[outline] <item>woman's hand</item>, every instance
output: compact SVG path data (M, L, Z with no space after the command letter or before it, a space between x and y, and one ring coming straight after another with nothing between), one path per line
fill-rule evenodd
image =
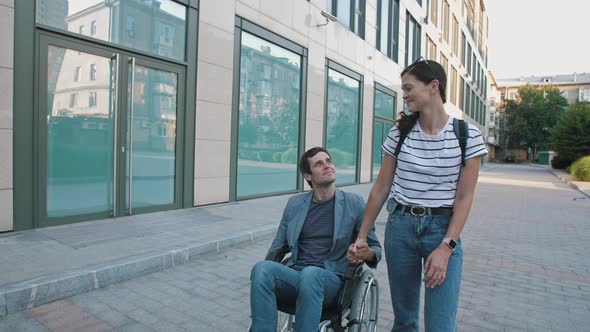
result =
M375 257L375 253L368 245L366 239L358 239L349 246L347 253L347 257L352 264L356 264L361 263L364 261L373 261Z
M426 288L432 288L440 286L446 278L446 272L449 258L452 253L452 251L445 243L441 243L438 248L434 250L428 258L425 265L424 280Z

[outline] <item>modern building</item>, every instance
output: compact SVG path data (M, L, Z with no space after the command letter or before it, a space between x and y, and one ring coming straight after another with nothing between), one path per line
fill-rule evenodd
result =
M570 105L579 102L590 102L590 73L572 73L574 74L560 75L532 76L515 78L497 79L497 83L491 85L491 91L494 91L494 96L490 95L490 104L495 103L495 110L493 113L490 107L490 116L494 116L495 128L494 135L493 149L489 149L491 159L505 160L507 158L513 161L519 161L534 160L538 156L534 156L525 149L514 149L509 146L506 135L507 128L506 127L507 120L505 111L506 105L506 100L516 100L518 97L518 89L523 86L529 84L537 88L550 85L556 87L567 100Z
M338 185L371 182L377 174L382 158L380 145L403 107L400 74L403 68L421 56L441 62L448 72L447 113L470 121L485 130L488 116L487 17L483 0L99 0L76 1L61 0L1 1L0 6L0 115L0 231L11 231L190 207L301 191L307 188L297 170L298 157L306 148L321 145L330 149L338 169Z

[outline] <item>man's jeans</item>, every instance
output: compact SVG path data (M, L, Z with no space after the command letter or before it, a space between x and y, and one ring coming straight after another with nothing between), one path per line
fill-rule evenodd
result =
M251 272L251 282L250 301L252 317L252 332L276 331L277 323L277 298L281 303L296 304L295 330L308 332L317 330L320 320L323 305L334 303L338 300L339 291L343 284L342 279L334 273L318 267L306 267L299 271L273 261L261 261L254 266Z
M389 216L385 232L385 249L391 296L395 318L393 331L419 331L420 291L422 283L422 267L429 255L441 244L449 225L450 217L439 215L412 216L408 211L394 211L397 204L393 199L389 199L387 206ZM462 252L461 241L458 240L455 250L449 258L446 274L446 278L440 286L433 288L426 288L424 313L425 321L425 328L426 332L439 331L449 332L457 330L456 312L458 306L462 265Z

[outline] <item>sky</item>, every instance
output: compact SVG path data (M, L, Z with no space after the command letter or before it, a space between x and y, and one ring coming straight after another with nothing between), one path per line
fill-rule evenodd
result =
M489 55L488 64L496 79L536 75L536 76L579 73L584 72L590 73L590 0L485 0L486 9L489 19L489 37L488 41Z

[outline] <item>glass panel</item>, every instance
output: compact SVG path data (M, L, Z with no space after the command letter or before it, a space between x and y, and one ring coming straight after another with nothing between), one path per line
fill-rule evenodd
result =
M378 176L381 165L383 153L381 146L384 140L383 132L384 124L378 121L375 121L374 129L373 144L373 168L372 181L376 180L377 176Z
M42 24L105 41L162 56L180 60L185 60L186 20L187 13L186 7L170 0L122 0L118 1L108 0L37 0L36 13L36 22Z
M383 117L384 118L393 120L395 112L395 99L394 97L384 93L379 90L375 90L375 116Z
M113 158L113 116L112 103L115 62L110 59L86 53L49 45L48 49L47 116L47 217L60 217L101 212L112 210ZM94 80L85 75L93 63L95 69Z
M355 0L354 17L354 32L359 36L364 39L364 21L365 1L363 0Z
M379 30L379 48L381 52L389 56L388 48L389 40L389 18L391 14L389 10L389 4L391 0L381 0L380 2L381 6L380 11L380 18L378 30Z
M337 12L336 17L338 18L338 22L339 22L348 28L350 28L351 20L351 1L353 0L341 0L337 2Z
M133 81L131 77L132 66L129 70L129 82L133 82L133 112L128 113L128 126L133 126L132 130L128 130L128 135L132 134L132 146L128 146L132 167L131 179L133 187L129 188L129 161L127 165L127 191L132 198L132 209L150 206L174 204L175 183L176 131L177 101L178 82L177 74L136 65ZM126 205L129 207L128 194ZM131 98L131 90L128 97Z
M330 153L334 161L337 171L337 179L336 184L354 183L356 181L357 169L357 159L359 118L360 82L329 68L328 75L327 135L326 146Z
M243 32L241 49L238 145L237 192L238 197L263 194L293 190L297 188L297 171L299 140L301 65L301 56L247 33Z

